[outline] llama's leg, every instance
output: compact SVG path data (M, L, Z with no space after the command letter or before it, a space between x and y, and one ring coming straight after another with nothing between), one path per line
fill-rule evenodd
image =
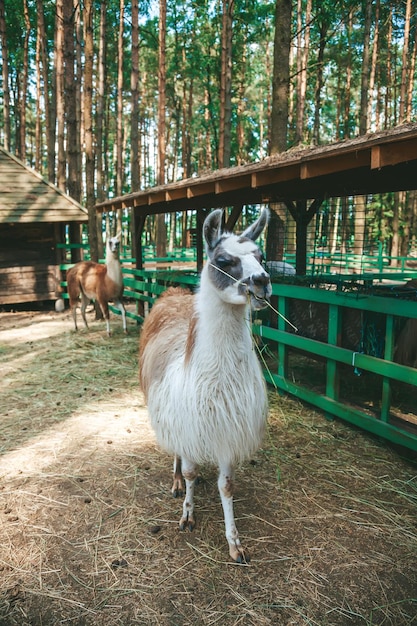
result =
M171 491L175 498L183 496L183 486L181 466L181 457L175 455L174 460L173 481L173 485Z
M229 464L223 464L219 468L218 486L224 514L225 528L225 533L229 546L229 553L232 559L238 563L245 563L249 562L249 558L242 546L240 542L238 533L235 522L233 504L234 480L234 468Z
M88 329L88 326L86 318L86 309L90 301L88 297L83 293L81 293L81 312L84 323L86 328Z
M119 310L121 312L123 324L123 329L126 334L127 332L126 313L124 305L121 300L116 300L115 299L114 304Z
M109 318L109 313L108 302L105 300L99 300L99 304L104 317L106 324L107 334L110 338L111 334Z
M180 530L185 530L187 527L191 532L195 526L194 507L194 492L195 480L199 471L196 464L182 457L182 473L185 479L186 493L183 505L183 513L179 523Z
M127 333L127 332L126 311L123 302L119 300L117 300L116 302L115 300L115 305L120 311L122 316L123 328L124 332Z
M75 331L79 330L78 329L76 316L77 302L72 302L70 299L70 306L73 319L74 323Z

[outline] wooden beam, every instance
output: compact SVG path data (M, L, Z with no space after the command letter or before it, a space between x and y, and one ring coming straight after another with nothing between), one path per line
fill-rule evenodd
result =
M281 182L293 180L299 178L300 174L300 163L287 165L281 164L275 168L270 168L252 173L251 178L251 187L255 189Z
M215 186L214 182L209 182L203 183L201 182L195 185L191 185L187 187L187 198L192 198L204 195L214 194L215 190Z
M304 161L301 166L300 179L305 180L316 177L323 176L343 171L347 171L370 165L371 161L371 153L369 149L362 149L353 151L346 154L342 154L336 155L334 154L312 160Z
M181 187L179 188L167 189L166 194L166 201L168 202L184 198L184 199L187 198L187 188L185 187Z
M152 205L157 203L161 203L165 202L166 197L166 193L165 190L160 190L156 192L149 192L148 197L148 205Z
M244 188L251 188L251 174L244 175L235 177L229 177L215 182L215 193L218 194L229 192L229 191L240 190Z
M417 139L408 139L383 145L379 144L372 147L371 160L371 169L378 169L387 166L410 161L417 160Z
M243 204L239 204L233 206L231 214L227 217L226 222L226 229L230 231L231 232L240 216L243 208Z

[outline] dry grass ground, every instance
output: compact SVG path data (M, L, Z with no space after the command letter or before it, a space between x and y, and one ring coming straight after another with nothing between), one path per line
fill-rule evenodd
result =
M202 480L197 490L197 529L192 533L179 533L180 502L169 496L171 459L158 449L149 426L137 375L138 329L131 323L128 336L122 335L120 319L112 318L113 338L107 339L103 322L92 323L91 331L74 334L69 316L48 312L0 313L1 412L0 427L0 626L100 625L223 626L241 625L402 626L417 624L417 466L386 445L340 422L330 422L310 408L270 391L269 431L262 449L237 474L236 512L240 534L252 557L248 567L229 563L214 468L201 468Z

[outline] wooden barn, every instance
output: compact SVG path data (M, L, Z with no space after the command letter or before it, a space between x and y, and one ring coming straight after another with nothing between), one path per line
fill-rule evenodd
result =
M65 243L66 231L71 223L81 224L88 221L87 211L80 205L4 149L0 147L0 305L39 301L54 300L59 294L60 275L59 266L62 261L61 251L56 244Z

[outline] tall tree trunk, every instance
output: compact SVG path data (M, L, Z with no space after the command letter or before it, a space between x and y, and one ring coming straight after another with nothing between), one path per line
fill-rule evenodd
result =
M260 159L264 158L265 153L269 151L269 147L271 143L271 133L269 113L271 109L271 90L270 86L272 83L272 71L271 48L268 41L266 44L266 60L265 64L266 72L266 83L267 87L266 92L266 112L264 108L263 101L261 101L260 112L259 133L260 131ZM266 137L266 150L264 144L264 137ZM266 128L266 134L265 131L265 126Z
M395 267L398 266L398 260L396 257L400 256L400 218L403 212L405 200L406 193L403 191L394 193L393 214L391 225L392 229L391 258L393 257L391 261L391 266Z
M40 57L42 69L43 90L45 129L47 148L47 163L48 179L51 183L55 181L55 139L56 135L55 124L55 105L56 89L55 85L51 85L51 97L50 95L49 74L50 76L49 57L47 47L47 42L44 18L44 4L42 0L37 0L37 12L38 36L40 48Z
M355 196L354 213L354 240L353 251L355 255L361 256L364 250L365 236L366 211L367 201L367 196Z
M203 165L203 169L210 171L213 166L213 161L212 146L210 128L210 95L209 90L206 86L204 93L204 118L205 126L207 130L206 132L205 157Z
M124 34L124 0L120 0L119 31L118 35L117 74L117 103L116 126L116 178L115 193L117 197L123 193L123 68L124 48L123 44Z
M365 9L364 39L362 65L361 80L359 123L359 133L363 136L368 130L368 126L369 122L368 117L369 81L370 71L370 39L372 11L372 0L366 0ZM359 255L363 254L364 237L365 227L365 217L367 200L367 196L356 196L355 200L354 223L354 254Z
M273 73L272 96L271 129L270 136L270 154L273 155L285 151L287 147L289 76L289 60L291 40L291 24L292 4L291 0L276 0L275 13L274 57ZM279 214L280 207L273 204L267 233L266 249L267 259L276 260L282 259L285 234L285 222Z
M350 137L350 116L351 94L352 70L352 45L351 41L353 28L353 9L351 9L348 14L347 33L347 43L348 47L345 83L344 118L344 138Z
M158 57L159 61L158 66L158 152L157 185L163 185L165 181L166 138L166 8L166 0L160 0L159 17L159 48Z
M309 49L310 33L310 27L312 0L307 0L305 15L305 23L303 28L302 21L301 0L298 0L298 17L297 22L299 31L298 34L297 75L297 96L296 119L296 126L295 143L299 144L303 142L305 138L304 124L305 104L307 85L307 70Z
M187 82L184 77L183 85L182 102L182 116L181 139L182 172L182 178L188 178L191 174L190 136L189 129L191 124L192 106L191 100L192 88L192 77L189 81L189 98L187 95ZM183 59L183 67L185 68L186 64L185 53L185 47L182 51Z
M406 116L406 121L410 123L413 111L413 101L414 77L416 65L417 49L417 29L416 27L414 37L413 48L410 63L410 69L408 78L407 91Z
M231 95L232 73L232 46L233 18L234 0L222 0L222 27L221 50L220 102L219 141L218 164L219 168L230 166L231 148Z
M10 108L9 72L8 48L6 34L5 5L4 0L0 0L0 34L2 50L2 68L3 90L3 106L4 128L4 137L3 142L6 150L10 151L11 145L11 131Z
M131 192L140 190L140 170L139 147L139 9L138 0L132 0L132 8L131 53L131 126L130 130L131 148Z
M377 0L375 8L375 23L372 46L372 58L369 82L368 113L367 111L368 124L369 128L372 124L372 111L375 104L375 85L376 71L378 66L379 48L379 28L380 0Z
M406 0L406 11L404 29L404 34L402 54L401 84L400 89L400 97L399 118L398 120L400 124L404 122L406 113L407 85L407 75L409 51L410 24L411 14L411 0Z
M140 170L139 115L139 7L138 0L132 0L131 7L131 74L130 78L131 92L130 147L131 192L139 191L141 174ZM132 254L137 259L137 263L136 267L142 267L142 252L140 243L136 239L136 232L138 228L137 221L136 212L132 209L130 223L132 246Z
M102 0L100 10L99 45L97 65L98 75L97 89L96 118L95 122L96 132L96 171L97 193L97 199L99 202L103 201L106 195L106 177L104 176L103 153L103 124L105 112L105 83L106 51L106 20L107 4L106 0Z
M289 58L291 38L291 20L292 4L291 0L276 0L275 11L274 63L273 72L272 99L271 126L271 132L270 155L274 155L287 149L288 109L289 77Z
M243 122L245 116L246 102L245 98L246 84L246 70L247 58L246 54L247 44L247 29L245 29L242 60L240 66L241 67L240 72L238 90L237 117L236 131L237 141L237 165L241 165L247 161L247 149L245 149L245 128ZM259 99L261 105L262 99L262 91Z
M366 134L368 130L368 108L369 86L370 62L370 40L372 16L372 0L366 0L365 9L364 36L363 52L362 65L360 99L359 124L359 134L362 135Z
M55 62L56 90L56 108L57 130L58 163L57 176L57 182L59 189L66 192L66 165L65 142L65 119L64 96L64 69L63 52L64 30L64 17L63 10L64 0L57 0L56 7L55 47L54 64Z
M59 139L62 143L61 150L63 163L60 158L60 167L64 168L60 173L62 178L61 183L70 196L79 202L81 198L81 173L78 169L79 161L77 149L79 145L76 105L76 87L74 70L75 56L74 19L73 4L64 0L58 19L62 16L63 32L62 58L63 74L62 78L63 96L63 122L60 128ZM69 227L71 243L81 243L81 230L79 225L75 223L70 223ZM72 249L71 260L75 262L81 260L81 249ZM60 116L58 111L58 124L61 124Z
M166 0L160 0L159 7L159 51L158 55L159 59L158 70L158 158L157 166L157 184L162 186L165 182L166 139L166 9ZM166 236L165 215L160 213L157 217L157 231L156 235L157 257L166 257Z
M39 172L43 172L41 155L43 142L42 139L42 116L41 109L42 87L41 70L42 66L41 55L41 45L42 45L39 25L39 21L37 26L35 59L36 65L36 109L35 132L35 169Z
M79 188L80 200L83 196L84 178L82 175L83 169L83 153L82 146L85 146L84 131L83 100L84 95L82 92L81 86L83 82L83 45L85 45L85 39L81 22L81 3L77 0L73 0L74 29L75 45L74 68L75 87L74 91L76 123L76 145L75 149L76 155L76 169L79 174Z
M93 0L84 0L84 7L83 11L85 35L85 56L84 79L84 125L85 147L86 179L86 203L88 214L90 254L93 261L98 262L99 256L99 250L97 232L97 218L95 208L94 161L93 136L93 61L94 49L93 30L94 26L93 21L93 17L94 5Z
M384 120L384 128L388 128L390 124L392 115L392 87L393 83L392 54L392 31L393 11L391 6L389 10L388 29L386 46L387 52L386 70L387 82L385 95Z
M323 85L324 55L328 25L324 18L320 25L320 33L319 48L317 58L317 68L315 92L314 111L313 140L313 144L320 145L320 121L321 101L321 97Z
M174 252L176 237L176 213L171 211L170 216L170 222L169 239L169 243L168 248L170 253Z
M75 60L74 13L72 3L64 1L63 5L64 25L64 82L66 130L67 159L68 165L68 175L67 188L70 196L79 202L81 198L81 171L78 170L79 161L77 149L79 145L79 128L77 124L76 99Z
M25 33L23 45L23 69L21 77L20 96L20 100L18 104L19 109L20 127L20 136L18 140L17 152L22 161L26 161L26 135L27 137L26 122L27 96L28 88L29 64L29 41L31 29L27 0L23 0L23 12L25 27Z

